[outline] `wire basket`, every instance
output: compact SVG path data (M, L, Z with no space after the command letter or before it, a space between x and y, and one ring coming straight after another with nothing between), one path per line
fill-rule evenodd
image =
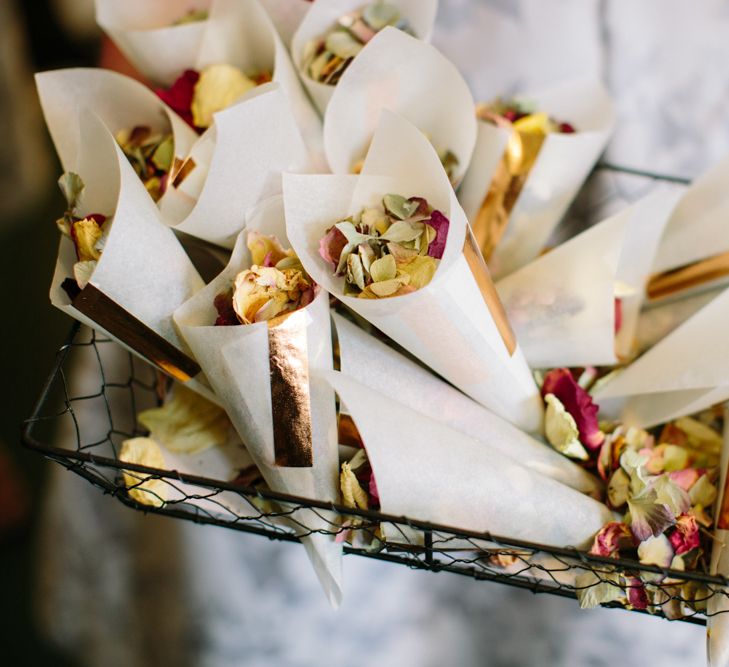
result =
M286 495L249 485L244 479L228 482L176 471L162 470L119 461L117 455L123 440L144 434L137 425L137 412L160 403L165 380L157 371L99 334L75 324L55 363L31 416L24 423L22 438L24 445L69 469L131 508L260 535L276 540L297 541L313 533L330 534L343 543L344 552L436 572L442 571L570 598L596 587L613 587L620 599L602 606L629 608L626 592L639 588L650 602L647 610L633 610L704 625L709 614L706 607L727 595L728 580L699 572L684 572L646 565L630 560L597 557L567 547L561 549L394 516ZM687 181L603 164L593 175L568 214L565 226L573 233L647 193L659 181L679 186ZM158 506L137 503L130 493L137 486L154 480L162 491ZM140 480L137 485L129 486L129 476Z

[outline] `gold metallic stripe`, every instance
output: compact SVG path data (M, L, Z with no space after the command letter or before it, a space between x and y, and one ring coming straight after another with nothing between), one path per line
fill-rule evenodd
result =
M517 342L514 333L490 275L488 268L477 245L469 226L467 230L463 251L466 260L483 298L495 323L510 356L515 353Z
M661 273L653 275L650 279L647 286L647 293L649 300L657 300L729 276L729 251Z

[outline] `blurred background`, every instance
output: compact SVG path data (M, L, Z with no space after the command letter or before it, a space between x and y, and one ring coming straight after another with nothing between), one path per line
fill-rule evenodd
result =
M346 601L338 614L328 608L301 548L227 531L134 513L73 475L50 465L19 445L20 424L29 413L71 322L50 306L47 296L58 242L54 221L63 204L54 182L60 170L43 125L31 73L52 68L118 62L100 40L90 0L0 1L0 269L6 294L0 350L4 380L0 424L0 646L4 665L165 666L278 665L506 665L702 665L704 629L612 610L580 611L575 603L444 575L438 576L356 558L345 559ZM606 157L612 162L691 178L729 152L729 76L725 67L729 54L729 5L721 0L687 3L676 0L551 0L441 0L434 42L462 70L478 100L543 87L582 74L602 75L615 99L620 121Z

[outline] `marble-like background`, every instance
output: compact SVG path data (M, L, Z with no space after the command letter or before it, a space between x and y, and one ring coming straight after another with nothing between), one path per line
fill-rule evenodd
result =
M230 665L293 667L422 665L557 667L660 664L664 667L701 665L704 661L704 629L616 610L580 611L575 603L445 574L436 575L354 557L345 559L345 603L337 613L328 607L302 548L242 534L134 513L61 469L55 471L41 531L37 606L46 634L88 666L130 666L223 667ZM481 0L442 0L434 43L460 66L478 98L541 87L580 74L602 74L615 98L620 120L607 154L612 162L694 177L729 150L729 70L729 5L719 0L690 3L679 0Z

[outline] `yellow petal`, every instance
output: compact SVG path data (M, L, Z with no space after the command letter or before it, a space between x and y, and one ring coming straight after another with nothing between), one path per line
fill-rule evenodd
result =
M286 251L281 245L277 238L273 236L267 236L257 231L253 230L248 233L247 240L247 246L251 253L252 264L262 266L266 258L270 253L270 265L275 266L278 262L292 254L290 250Z
M368 509L368 498L367 493L363 490L349 464L345 462L341 465L340 486L342 494L342 502L346 507L364 509Z
M176 385L173 393L165 402L163 406L141 412L138 416L139 423L149 430L151 437L172 451L190 454L200 452L217 445L222 445L226 442L231 426L227 415L223 409L182 385Z
M191 108L194 124L198 127L206 128L212 125L214 113L222 110L228 107L244 94L256 86L255 82L247 77L236 67L226 64L209 65L200 72L200 77L195 86Z
M168 485L165 480L157 479L139 472L123 470L123 480L131 498L140 503L156 507L162 507L166 499ZM119 456L119 461L161 469L165 468L165 461L161 450L155 441L149 438L139 437L123 441Z
M549 443L558 451L572 458L586 460L590 458L579 440L579 430L574 419L554 394L547 394L545 398L547 405L545 413L545 434Z
M399 272L408 275L410 279L408 285L416 289L419 289L425 286L432 280L438 265L438 260L429 256L416 256L406 263L398 266Z
M73 238L75 243L79 261L97 260L101 257L101 253L95 247L102 235L102 231L96 221L90 218L86 218L79 221L74 222L72 226L73 234Z

